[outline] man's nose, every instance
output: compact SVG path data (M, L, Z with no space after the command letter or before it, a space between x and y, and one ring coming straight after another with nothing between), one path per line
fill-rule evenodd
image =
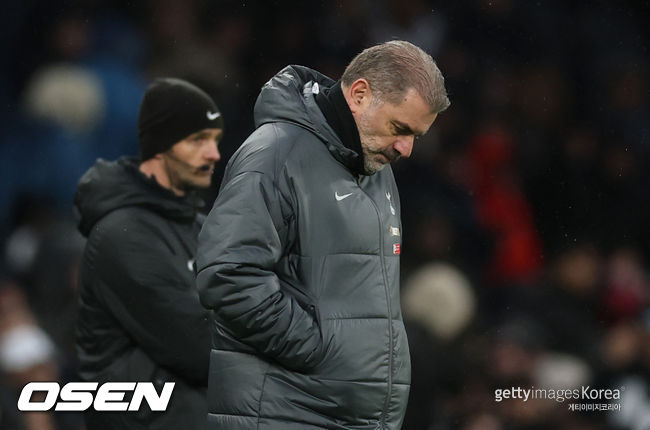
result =
M399 136L397 140L394 144L393 147L402 157L406 158L410 157L412 151L414 140L414 136Z
M207 145L206 146L205 152L203 153L203 157L207 160L211 162L217 162L221 159L221 155L218 149L217 143L216 142L212 142Z

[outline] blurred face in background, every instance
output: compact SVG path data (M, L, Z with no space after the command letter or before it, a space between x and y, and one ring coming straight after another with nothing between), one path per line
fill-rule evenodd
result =
M173 191L181 195L190 190L200 188L206 188L210 186L215 163L221 159L218 145L222 136L222 129L211 128L201 130L174 144L169 150L161 154L164 162L164 167Z

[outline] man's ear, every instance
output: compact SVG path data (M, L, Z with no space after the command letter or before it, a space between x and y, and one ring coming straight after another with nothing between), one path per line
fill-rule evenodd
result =
M372 92L369 84L367 80L363 78L360 78L354 81L350 87L344 89L344 94L349 107L352 113L355 114L365 110L372 100Z

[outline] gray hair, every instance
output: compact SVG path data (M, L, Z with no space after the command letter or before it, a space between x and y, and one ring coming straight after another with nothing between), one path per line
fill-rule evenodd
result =
M444 78L432 57L420 48L406 41L397 40L387 42L367 48L360 53L348 64L341 78L342 83L349 87L358 79L363 78L367 80L371 89L381 101L388 101L394 104L399 104L405 93L412 87L422 97L433 113L439 113L448 108L450 104L444 85Z

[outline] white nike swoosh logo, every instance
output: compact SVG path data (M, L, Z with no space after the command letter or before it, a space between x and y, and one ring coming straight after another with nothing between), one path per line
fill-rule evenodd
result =
M335 197L337 201L340 201L348 197L354 193L343 194L345 195L339 195L338 192L335 192Z
M221 116L221 113L219 112L211 113L213 112L207 111L206 115L209 120L213 120Z

